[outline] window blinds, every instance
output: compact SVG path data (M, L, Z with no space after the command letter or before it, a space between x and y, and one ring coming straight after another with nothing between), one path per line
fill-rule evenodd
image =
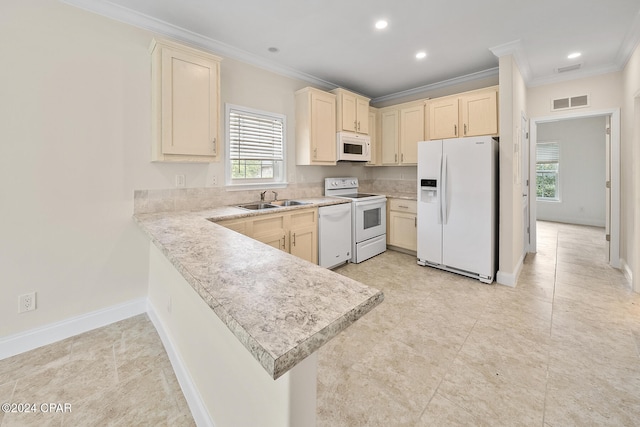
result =
M538 143L536 147L536 163L559 163L559 144L556 142L552 142L550 143Z
M230 160L283 160L283 121L272 117L268 117L243 111L235 110L231 110L229 114L229 126Z

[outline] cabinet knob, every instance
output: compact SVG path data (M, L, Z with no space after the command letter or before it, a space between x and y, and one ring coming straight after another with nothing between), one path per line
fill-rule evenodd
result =
M454 136L457 136L457 125L454 124Z
M395 160L393 161L397 162L398 161L398 157L396 153L395 156Z
M317 148L314 148L314 159L317 158Z
M216 139L217 138L213 138L212 143L212 152L215 154L217 152Z
M296 246L296 233L294 233L293 236L292 245L295 246Z
M464 124L464 134L466 137L467 133L467 124Z
M356 119L354 122L354 130L358 130L358 124Z
M283 235L282 242L282 249L285 249L286 247L286 235L287 234Z

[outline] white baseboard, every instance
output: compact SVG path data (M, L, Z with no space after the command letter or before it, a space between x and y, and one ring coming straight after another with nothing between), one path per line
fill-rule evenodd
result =
M622 271L630 286L631 288L633 285L633 273L630 267L627 263L625 259L621 258L620 261L620 268Z
M523 253L517 264L514 273L507 273L500 271L497 272L496 277L496 282L499 284L511 287L515 287L520 273L523 267L523 264L526 253Z
M215 426L194 383L179 354L176 350L162 322L157 314L154 305L149 300L148 307L148 315L155 327L161 339L179 383L197 426L215 427Z
M77 316L27 331L8 336L0 339L0 360L31 350L101 327L147 312L148 301L145 297Z

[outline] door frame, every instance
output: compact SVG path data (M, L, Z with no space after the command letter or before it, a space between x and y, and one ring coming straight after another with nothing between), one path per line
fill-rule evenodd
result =
M535 168L537 137L537 124L570 119L606 116L611 116L611 151L610 155L611 167L611 188L610 243L610 265L615 268L620 268L620 137L621 133L620 108L589 111L581 111L558 115L534 118L530 119L530 148L529 157L530 161L529 174L530 183L535 182ZM537 252L536 213L536 196L534 191L529 191L529 198L530 252Z

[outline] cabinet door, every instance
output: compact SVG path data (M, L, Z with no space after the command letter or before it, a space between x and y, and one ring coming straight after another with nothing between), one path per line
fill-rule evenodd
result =
M386 165L397 164L398 162L398 153L399 131L398 127L399 123L399 110L390 110L381 113L381 139L382 164Z
M318 252L317 229L317 225L314 224L303 227L295 227L290 230L290 237L289 248L291 254L315 264L318 264Z
M288 247L286 227L286 219L284 215L280 214L271 214L269 215L261 215L252 220L248 220L247 227L248 236L281 250L288 251Z
M311 162L336 162L336 143L335 122L336 118L335 101L335 97L330 94L326 94L318 92L312 92L311 97Z
M390 229L389 244L395 246L413 251L417 251L417 222L415 214L391 211L389 223Z
M369 110L368 117L369 134L371 142L371 160L366 164L371 166L375 166L380 164L380 142L379 133L377 127L377 117L376 110L373 108Z
M365 99L361 98L356 98L356 109L357 129L356 133L365 134L370 134L369 123L369 101Z
M199 56L166 47L162 47L162 64L161 91L162 95L161 110L161 128L162 154L206 156L213 156L217 154L218 99L218 63Z
M245 235L247 234L246 228L246 224L247 220L245 219L236 219L232 220L225 220L216 222L216 224L220 225L224 227Z
M424 105L401 109L400 114L400 146L401 158L400 160L402 164L417 164L417 143L425 140L424 135Z
M356 132L357 130L357 118L356 114L357 110L357 100L356 96L346 93L342 93L338 98L338 102L342 103L341 107L342 117L338 119L341 123L340 126L343 131Z
M429 140L441 139L458 137L459 133L458 126L458 118L459 114L458 110L459 106L457 97L451 97L429 103Z
M491 135L498 133L497 106L497 93L494 91L489 91L461 97L462 122L463 122L462 136L468 136Z

